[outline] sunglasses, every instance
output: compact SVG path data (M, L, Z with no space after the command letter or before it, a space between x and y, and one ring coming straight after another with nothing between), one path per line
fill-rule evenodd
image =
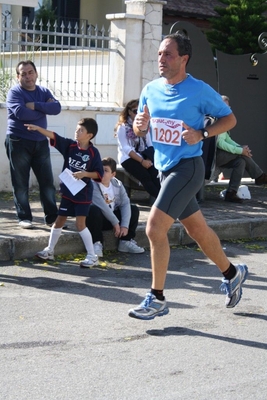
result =
M130 110L135 114L137 114L137 111L139 110L135 109Z

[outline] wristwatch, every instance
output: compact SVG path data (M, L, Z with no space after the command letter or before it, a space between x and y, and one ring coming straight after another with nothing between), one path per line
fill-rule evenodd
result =
M209 133L205 128L201 128L203 129L200 129L202 133L203 139L205 139L209 137Z

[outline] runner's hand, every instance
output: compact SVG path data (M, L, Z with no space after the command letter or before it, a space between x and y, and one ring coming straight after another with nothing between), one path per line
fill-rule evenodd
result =
M200 131L201 130L195 130L195 129L190 127L186 124L183 122L184 131L182 132L182 136L186 143L190 145L196 144L197 143L203 140L203 137Z

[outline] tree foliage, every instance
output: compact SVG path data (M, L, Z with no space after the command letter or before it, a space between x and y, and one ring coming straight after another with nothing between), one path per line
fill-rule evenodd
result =
M228 54L233 54L237 55L257 52L259 50L258 37L262 32L267 32L267 24L265 16L263 14L267 9L267 1L259 0L219 0L227 6L225 7L215 7L215 11L219 14L219 18L211 18L212 30L206 33L208 40L214 49L216 49Z
M38 3L40 8L36 11L35 15L35 19L36 29L42 31L46 31L47 29L50 33L54 31L54 25L57 19L57 17L55 11L57 10L53 10L52 5L52 1L50 0L43 0L43 6ZM42 33L41 32L39 38L36 38L36 41L40 40L40 44L42 41L42 50L47 50L50 48L43 45L46 44L54 43L55 39L54 35L48 34L50 35L46 35Z
M56 19L57 19L55 11L57 11L52 9L52 1L50 0L44 0L42 5L39 4L39 9L36 11L35 16L35 20L37 25L39 25L42 21L43 27L46 27L48 22L52 25L55 23Z

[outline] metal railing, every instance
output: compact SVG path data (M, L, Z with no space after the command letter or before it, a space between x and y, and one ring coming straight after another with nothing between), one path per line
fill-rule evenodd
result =
M98 26L86 25L83 20L76 24L60 22L47 23L45 27L41 20L38 25L34 19L31 28L26 18L23 25L20 20L14 28L12 18L4 17L2 24L0 73L0 101L4 102L8 90L14 83L16 78L15 67L19 61L29 59L36 63L39 79L38 83L49 88L54 95L62 102L67 104L71 102L80 103L87 105L100 102L110 103L114 101L110 93L110 56L112 51L118 53L116 43L118 39L110 37L110 31L103 28L99 31Z

